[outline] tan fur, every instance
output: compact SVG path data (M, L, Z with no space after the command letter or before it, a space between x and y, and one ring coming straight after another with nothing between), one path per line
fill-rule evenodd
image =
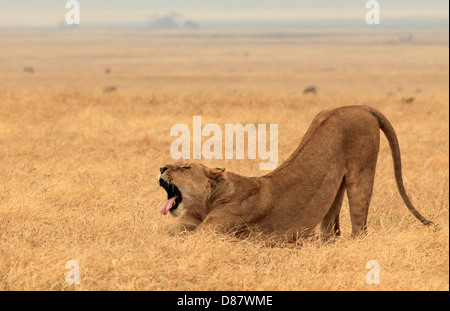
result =
M407 207L425 225L432 223L418 213L409 200L403 186L399 145L394 131L390 123L381 113L370 107L364 106L348 106L321 112L316 116L299 145L287 161L269 174L259 177L245 177L219 169L211 169L200 164L180 162L168 166L161 178L177 186L182 194L183 200L179 207L169 214L180 217L175 230L192 230L198 227L211 226L222 230L256 228L265 233L289 238L308 235L318 224L326 238L340 235L339 218L344 192L347 191L349 202L353 237L365 232L369 205L372 193L379 146L379 129L385 133L391 148L394 165L395 177L399 191Z

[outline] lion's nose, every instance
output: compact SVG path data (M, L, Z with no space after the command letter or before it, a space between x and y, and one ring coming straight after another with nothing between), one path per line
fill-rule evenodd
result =
M160 170L161 175L162 174L167 170L168 170L168 167L161 167Z

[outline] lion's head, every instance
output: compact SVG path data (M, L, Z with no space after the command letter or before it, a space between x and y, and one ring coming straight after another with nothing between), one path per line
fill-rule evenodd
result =
M160 168L160 173L158 177L159 183L167 192L168 199L160 210L162 214L167 215L168 212L173 216L180 216L183 210L189 210L204 218L206 214L207 203L211 196L211 192L223 173L224 169L212 169L200 164L184 162L177 162L170 165L166 165Z

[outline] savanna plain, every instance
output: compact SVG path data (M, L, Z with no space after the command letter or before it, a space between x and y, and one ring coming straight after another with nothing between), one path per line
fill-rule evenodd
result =
M175 31L66 29L62 30L0 30L0 290L295 290L449 290L449 62L448 30L269 30L205 30ZM412 202L423 215L436 223L438 228L425 227L409 213L396 189L389 146L382 135L373 195L369 211L367 236L350 238L351 231L348 202L345 198L341 216L342 236L331 244L312 238L301 242L269 245L261 238L242 239L207 231L176 235L167 235L167 229L175 220L158 212L168 197L156 180L161 165L173 162L169 150L175 138L170 136L171 126L180 123L192 127L193 116L202 116L202 124L278 124L278 164L287 159L296 148L314 116L324 109L355 104L370 105L384 113L396 130L402 153L404 184ZM248 176L259 176L268 172L259 170L260 159L199 160L194 161ZM80 284L68 284L66 262L76 259L80 266ZM376 260L380 267L379 284L368 284L366 262ZM310 86L316 87L316 94L302 92Z

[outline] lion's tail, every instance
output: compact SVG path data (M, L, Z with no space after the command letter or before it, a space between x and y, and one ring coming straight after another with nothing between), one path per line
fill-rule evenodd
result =
M402 173L401 158L400 150L398 140L394 129L391 124L383 114L375 109L364 105L364 109L368 111L377 118L380 128L384 133L389 143L393 160L395 178L398 189L403 200L407 207L414 216L425 225L430 225L433 223L428 220L420 214L412 204L407 195L403 183Z

